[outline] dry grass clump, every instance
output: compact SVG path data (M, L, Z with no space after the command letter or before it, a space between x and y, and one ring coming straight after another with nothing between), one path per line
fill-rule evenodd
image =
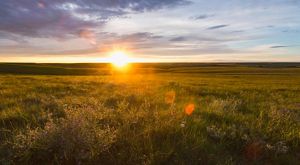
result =
M12 141L8 142L12 153L13 159L17 162L22 162L24 161L29 162L34 161L49 162L72 163L78 163L86 161L91 161L101 155L101 153L108 150L115 140L116 134L116 130L107 126L98 123L102 119L101 115L93 110L88 109L86 110L65 110L65 118L53 119L49 116L49 120L46 124L44 128L37 128L33 129L29 128L21 132L18 132Z

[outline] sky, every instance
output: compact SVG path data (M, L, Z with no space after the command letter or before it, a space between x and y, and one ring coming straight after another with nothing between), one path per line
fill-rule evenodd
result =
M104 62L112 51L123 51L130 55L134 62L300 62L300 0L187 0L0 0L0 62Z

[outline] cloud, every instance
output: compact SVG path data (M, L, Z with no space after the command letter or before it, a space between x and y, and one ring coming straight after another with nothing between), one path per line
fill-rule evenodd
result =
M78 0L71 1L65 0L53 0L49 1L41 0L40 1L34 0L24 0L12 1L6 0L0 2L0 32L4 32L11 35L18 35L33 38L68 38L78 36L78 30L95 28L105 24L108 21L113 18L123 16L129 13L135 13L156 10L162 8L171 7L181 5L185 5L191 2L184 0L107 0L84 0L86 1Z
M221 24L223 25L210 26L212 27L207 28L207 30L211 30L223 28L228 26L230 25Z
M124 35L118 36L116 40L118 41L125 42L141 42L152 39L158 39L163 37L161 36L155 35L151 33L147 32L137 32L139 33L135 33Z
M196 20L206 19L210 17L213 17L215 15L204 14L200 15L191 17L191 19Z
M279 48L286 48L295 47L299 47L300 45L294 44L296 45L277 45L269 47L271 48L276 48L274 49Z
M235 30L230 32L234 33L241 33L246 31L243 30Z
M173 42L181 41L185 41L187 39L184 37L174 37L176 38L172 38L168 41L175 41Z
M153 47L153 43L156 43L156 40L164 38L161 36L155 35L151 33L146 32L142 32L127 34L122 34L122 35L114 33L105 33L107 32L96 33L90 30L83 30L78 32L79 38L86 40L90 43L90 46L81 48L77 47L50 49L43 49L35 47L28 46L25 52L30 52L31 54L44 55L79 55L96 54L94 53L102 54L112 50L116 48L119 49L141 49ZM22 51L13 49L14 45L11 46L5 46L3 50L7 52L12 54L21 52ZM11 51L6 51L9 49ZM98 40L94 39L98 38ZM160 44L159 42L156 44Z
M53 51L49 51L41 52L38 54L51 55L80 55L91 54L99 52L100 51L96 48L88 48L86 49L77 49L73 50Z
M290 46L277 45L279 46L272 46L269 48L285 48Z
M82 29L80 30L79 30L78 34L80 38L82 38L86 40L92 45L96 45L97 43L96 39L95 34L92 30L86 29Z

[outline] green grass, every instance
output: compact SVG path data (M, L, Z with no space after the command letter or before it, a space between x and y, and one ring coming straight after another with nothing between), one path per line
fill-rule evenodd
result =
M118 73L105 64L0 64L0 164L100 164L167 164L299 164L300 157L300 64L293 63L285 64L276 63L270 64L258 63L260 64L134 64L128 73ZM185 114L185 109L188 104L195 104L195 111L190 115Z

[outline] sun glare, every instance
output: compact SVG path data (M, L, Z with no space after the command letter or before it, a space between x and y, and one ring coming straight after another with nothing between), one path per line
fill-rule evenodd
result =
M126 53L121 51L115 51L117 52L113 52L110 57L109 62L114 65L114 66L118 68L122 68L126 66L127 66L130 61L130 59Z

